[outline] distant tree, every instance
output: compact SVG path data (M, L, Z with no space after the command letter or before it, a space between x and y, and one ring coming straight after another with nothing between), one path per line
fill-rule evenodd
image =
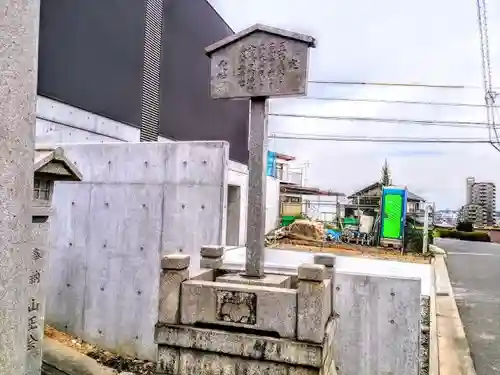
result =
M386 159L384 164L382 168L381 183L383 186L388 186L392 185L391 175L388 163Z

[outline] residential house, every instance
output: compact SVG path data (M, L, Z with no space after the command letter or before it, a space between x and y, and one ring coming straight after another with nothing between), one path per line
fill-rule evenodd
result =
M376 182L357 191L348 197L349 203L347 206L353 210L359 207L360 210L366 209L377 210L380 206L380 201L382 193L382 185L380 182ZM423 204L425 203L425 199L409 191L407 192L407 213L419 213L423 212Z

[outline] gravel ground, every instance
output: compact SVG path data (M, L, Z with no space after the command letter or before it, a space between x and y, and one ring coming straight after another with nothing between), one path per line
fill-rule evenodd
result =
M120 374L124 372L133 375L155 375L155 366L152 362L120 356L110 352L101 349L91 344L85 342L66 333L61 332L50 326L45 326L45 336L54 339L67 346L95 360L99 363L115 370Z
M420 346L420 375L429 375L429 354L430 332L430 297L426 296L421 296L421 323Z

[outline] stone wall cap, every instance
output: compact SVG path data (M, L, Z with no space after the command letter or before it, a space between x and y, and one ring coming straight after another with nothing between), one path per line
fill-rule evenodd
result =
M306 263L299 266L298 271L298 279L306 281L313 281L322 282L326 277L326 266L319 264L312 264Z
M161 261L161 269L179 270L183 270L188 268L190 264L190 257L189 255L181 254L171 254L164 256Z
M224 252L224 247L219 245L208 245L206 246L202 246L201 249L200 254L202 257L213 258L218 258L223 256Z
M235 42L255 32L263 32L306 43L309 47L316 48L316 39L310 36L281 29L261 24L256 24L237 33L227 37L205 48L205 53L209 56L217 50Z
M315 255L314 256L314 263L316 264L325 265L325 266L330 268L335 266L336 258L334 255L328 254L317 254Z

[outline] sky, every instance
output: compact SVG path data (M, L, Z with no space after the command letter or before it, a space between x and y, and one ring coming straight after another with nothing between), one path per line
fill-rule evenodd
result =
M476 0L423 0L417 1L379 0L208 0L236 33L257 22L310 35L317 39L317 47L311 51L309 79L315 81L351 81L417 83L436 85L464 85L465 89L309 84L307 96L466 103L483 104L481 57L477 21ZM308 185L343 192L349 194L380 179L380 171L385 159L389 162L394 185L407 186L409 190L436 204L439 209L457 209L465 203L465 178L472 175L479 181L491 181L500 186L500 153L488 144L393 144L276 139L271 139L269 145L272 150L289 154L310 163L307 173ZM486 122L484 108L474 108L339 101L324 101L297 99L272 99L269 112L307 115L394 118L429 120ZM488 139L488 129L425 126L405 123L400 124L362 121L339 121L269 116L270 133L289 133L402 137L460 137ZM494 85L500 86L500 27L500 6L490 1L489 14L489 30L493 80Z

